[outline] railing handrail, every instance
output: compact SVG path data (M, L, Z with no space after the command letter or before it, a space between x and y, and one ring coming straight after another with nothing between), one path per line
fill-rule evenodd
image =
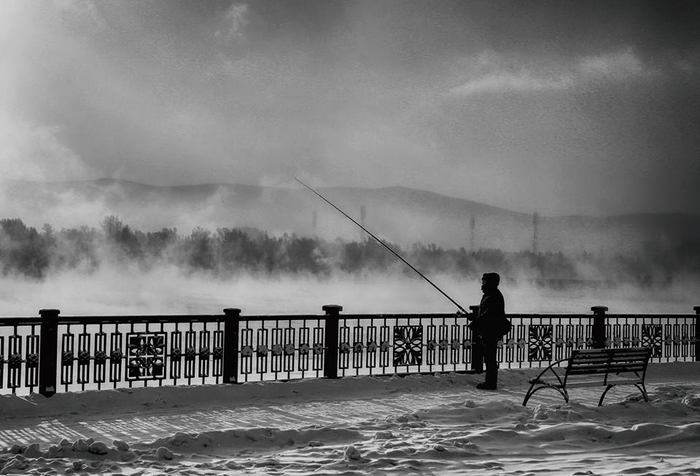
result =
M173 322L178 321L214 321L226 319L226 314L154 314L94 315L59 315L58 320L59 324L86 323L112 323L132 320L137 321ZM412 313L343 313L338 316L346 319L383 318L428 317L461 317L455 313L443 312L414 312ZM237 316L240 321L255 320L322 319L330 317L326 314L302 313L294 314L244 314ZM528 312L517 312L515 313L505 313L508 318L529 318L533 316L547 318L591 317L591 313L561 312L548 313ZM604 313L605 318L658 317L691 317L697 315L692 313ZM0 316L0 325L9 325L38 323L42 321L41 316Z

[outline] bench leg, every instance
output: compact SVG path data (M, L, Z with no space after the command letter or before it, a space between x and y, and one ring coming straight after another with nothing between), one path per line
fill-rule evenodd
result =
M566 389L562 389L549 385L542 385L538 387L533 389L534 383L527 392L522 405L525 406L530 398L538 391L545 388L551 388L555 390L561 394L565 400L565 404L569 402L569 398L568 393Z
M639 389L642 394L643 398L644 398L645 402L648 402L648 395L644 384L643 382L640 384L635 384L635 386Z
M611 388L615 386L614 384L610 384L606 386L606 388L600 398L598 406L602 406L603 401L607 393Z

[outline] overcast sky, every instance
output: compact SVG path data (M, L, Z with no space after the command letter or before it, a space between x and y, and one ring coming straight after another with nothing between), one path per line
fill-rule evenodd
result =
M291 186L296 175L318 185L409 186L527 212L600 214L655 211L700 211L700 2L586 1L557 2L343 1L170 1L94 2L78 0L1 0L0 5L0 164L5 179L55 180L112 177L162 185L222 182Z

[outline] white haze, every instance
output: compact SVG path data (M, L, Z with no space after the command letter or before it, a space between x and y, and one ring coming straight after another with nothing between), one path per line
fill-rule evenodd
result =
M186 275L174 268L163 267L148 271L103 267L94 273L67 272L53 275L42 281L12 276L0 276L0 316L34 316L42 308L56 308L66 315L220 314L227 307L241 308L244 314L322 314L321 305L341 304L345 313L451 313L457 309L433 288L419 278L396 275L339 276L328 278L289 276L266 278L243 276L231 279L216 279L195 275ZM508 313L590 313L591 306L607 305L612 313L667 313L689 314L697 303L697 285L679 284L660 290L620 287L610 290L596 290L586 289L554 291L523 284L502 284ZM467 280L445 275L431 276L435 282L464 307L478 304L481 297L478 280Z

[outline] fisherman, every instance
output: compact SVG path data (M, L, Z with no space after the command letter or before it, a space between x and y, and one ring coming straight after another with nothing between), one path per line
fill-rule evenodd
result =
M469 325L477 337L477 343L485 361L486 371L485 382L477 384L477 388L485 390L496 390L498 369L497 356L497 341L510 331L510 324L505 315L504 297L498 288L500 280L499 274L491 272L483 274L481 287L483 294L476 317L469 317L473 322Z

